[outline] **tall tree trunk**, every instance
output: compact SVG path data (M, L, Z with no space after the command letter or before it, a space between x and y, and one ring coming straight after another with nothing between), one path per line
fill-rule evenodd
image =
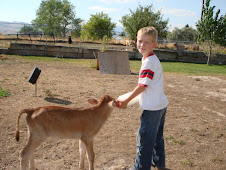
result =
M209 46L209 52L208 56L207 65L210 65L210 58L212 54L212 46Z

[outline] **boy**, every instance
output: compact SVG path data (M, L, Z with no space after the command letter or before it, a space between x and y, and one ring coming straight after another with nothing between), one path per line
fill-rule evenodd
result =
M120 108L126 108L129 101L138 95L141 94L139 101L139 107L143 110L142 114L140 118L141 122L140 126L138 130L137 139L137 145L136 158L134 166L134 170L151 170L151 165L156 167L160 170L165 169L165 155L164 144L163 131L166 111L168 103L167 98L164 93L163 80L163 73L161 64L157 56L153 53L153 49L156 47L158 34L157 30L153 27L144 27L139 30L137 36L137 46L138 50L143 56L142 61L142 65L140 70L139 77L138 86L134 88L131 94L127 99L121 100L117 100L118 106Z

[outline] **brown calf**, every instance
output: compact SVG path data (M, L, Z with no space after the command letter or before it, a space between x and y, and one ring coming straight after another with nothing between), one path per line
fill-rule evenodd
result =
M70 108L54 106L47 106L22 110L18 115L17 122L16 136L16 140L19 141L19 122L20 118L23 113L27 113L26 119L28 128L29 139L25 147L21 150L20 155L20 166L21 170L25 170L29 162L30 164L30 168L35 169L34 164L34 152L39 145L43 142L49 137L60 138L65 138L69 139L76 138L80 139L79 141L80 161L79 165L80 169L84 169L84 161L85 153L87 152L89 163L89 170L94 170L94 160L93 141L94 137L98 132L110 115L112 111L116 104L116 100L106 94L105 96L101 98L99 102L94 99L89 99L88 102L95 105L95 106L83 108Z

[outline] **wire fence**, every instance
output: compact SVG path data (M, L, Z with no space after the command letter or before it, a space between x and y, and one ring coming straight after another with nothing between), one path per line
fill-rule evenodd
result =
M25 32L25 27L30 26L34 27L34 25L33 24L14 22L11 23L7 22L0 22L0 40L8 40L8 42L4 42L5 44L0 43L0 48L7 48L11 42L30 43L38 42L40 44L57 44L68 43L68 45L70 45L74 46L75 44L80 47L84 43L93 43L92 46L94 48L102 48L99 46L103 45L103 40L95 40L95 41L87 39L82 36L82 31L85 29L79 28L74 29L72 28L67 28L67 32L66 36L58 36L53 32L45 32L40 30L36 31L31 31ZM106 43L108 49L112 49L117 48L113 46L115 45L123 45L126 47L120 49L125 50L132 50L135 46L135 41L130 40L127 35L122 29L120 30L113 30L113 31L97 29L93 30L89 29L89 31L92 31L96 33L100 33L105 34L109 37L109 35L113 35L110 41L109 39ZM190 41L165 40L164 40L160 37L158 38L159 48L161 48L165 46L161 44L179 43L186 44L196 44L196 42ZM77 37L72 34L74 30L78 31L80 33ZM95 46L94 43L100 44ZM24 32L21 32L22 29Z
M37 44L54 45L63 45L76 47L83 48L81 47L96 48L101 49L103 45L103 40L97 40L95 41L83 38L82 36L75 37L71 36L71 31L73 31L72 27L67 29L68 33L65 37L63 36L56 36L55 33L51 32L37 31L21 32L21 30L25 30L26 29L21 29L29 26L33 26L32 24L20 23L12 23L0 22L0 48L8 48L10 47L10 43L23 43L27 44L28 43L33 44L33 43ZM107 41L106 44L107 49L126 50L132 50L133 47L128 46L123 46L119 48L119 45L126 45L124 41L127 37L119 35L123 33L122 32L114 30L112 34L113 36L112 40L111 41ZM96 29L98 30L93 30L91 31L100 32L104 32L109 35L110 34L108 30L104 30ZM82 31L82 29L77 29L78 31Z

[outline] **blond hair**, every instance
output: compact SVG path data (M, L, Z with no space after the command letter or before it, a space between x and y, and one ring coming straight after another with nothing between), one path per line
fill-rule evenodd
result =
M139 30L137 34L137 35L140 34L150 35L153 42L157 42L158 36L158 31L152 26L147 26L149 27L144 27Z

